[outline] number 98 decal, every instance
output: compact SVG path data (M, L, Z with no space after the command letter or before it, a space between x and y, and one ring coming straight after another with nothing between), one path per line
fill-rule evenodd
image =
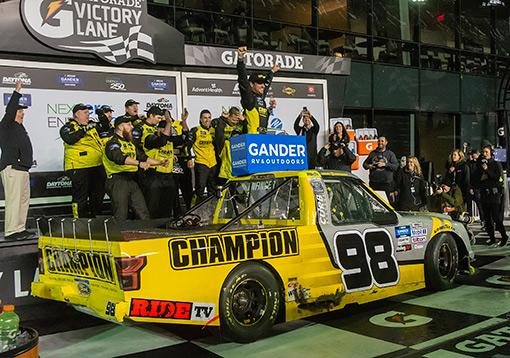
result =
M398 284L400 274L397 262L394 253L392 241L390 234L386 230L378 229L368 229L361 233L357 231L345 231L336 233L334 239L334 249L335 259L342 272L341 276L346 292L353 292L371 289L375 283L379 287L388 287Z

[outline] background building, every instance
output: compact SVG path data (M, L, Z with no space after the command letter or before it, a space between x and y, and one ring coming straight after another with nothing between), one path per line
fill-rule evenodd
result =
M380 134L387 134L392 148L398 155L413 154L435 163L437 172L442 173L444 163L451 149L461 147L465 140L474 148L478 148L483 137L497 144L497 126L498 90L510 56L510 40L509 5L502 0L290 0L283 1L244 0L149 0L149 13L174 26L185 35L186 44L214 44L224 47L245 44L252 48L296 53L345 56L352 59L351 75L347 79L345 100L329 98L330 116L352 117L355 127L377 127ZM328 79L328 85L334 88L335 82Z

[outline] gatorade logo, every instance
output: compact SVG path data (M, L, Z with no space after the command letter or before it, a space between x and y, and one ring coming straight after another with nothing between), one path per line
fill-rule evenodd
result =
M366 146L367 150L371 150L369 151L373 150L373 143L367 143Z

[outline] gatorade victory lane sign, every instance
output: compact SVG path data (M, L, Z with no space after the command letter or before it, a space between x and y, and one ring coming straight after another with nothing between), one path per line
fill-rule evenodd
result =
M90 52L111 63L120 65L134 58L140 58L155 64L152 34L148 33L147 8L146 0L103 0L99 1L83 0L21 0L21 11L23 20L30 33L43 43L55 49L76 52Z

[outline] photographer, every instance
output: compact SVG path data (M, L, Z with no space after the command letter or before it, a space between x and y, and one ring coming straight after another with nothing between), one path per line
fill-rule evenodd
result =
M351 172L351 165L356 161L356 157L343 141L338 141L331 143L327 143L320 151L318 155L318 159L319 165L327 169L339 170L342 171ZM330 151L327 153L328 149Z
M375 190L384 190L389 198L389 192L394 189L393 180L394 172L396 171L399 165L395 155L387 146L388 142L385 136L379 136L378 141L378 147L369 154L363 164L363 168L369 170L369 186Z
M97 123L90 122L89 106L79 103L73 107L73 118L66 123L60 130L60 136L64 142L65 152L65 170L67 170L72 180L72 205L73 217L77 218L90 217L94 217L101 214L105 190L104 187L106 178L104 169L102 165L102 157L104 146L96 128Z
M318 122L311 114L309 110L304 106L300 114L296 119L294 123L294 129L297 136L306 136L306 142L308 158L308 169L315 169L317 162L317 136L319 132L320 127ZM299 125L302 118L303 126Z
M503 199L503 189L502 168L500 163L494 160L492 152L492 146L489 142L485 141L482 148L482 155L479 161L479 165L477 173L480 179L481 204L486 224L486 231L489 236L488 244L496 247L507 245L508 238L501 217L501 203ZM494 222L502 237L501 240L496 240L494 232Z

